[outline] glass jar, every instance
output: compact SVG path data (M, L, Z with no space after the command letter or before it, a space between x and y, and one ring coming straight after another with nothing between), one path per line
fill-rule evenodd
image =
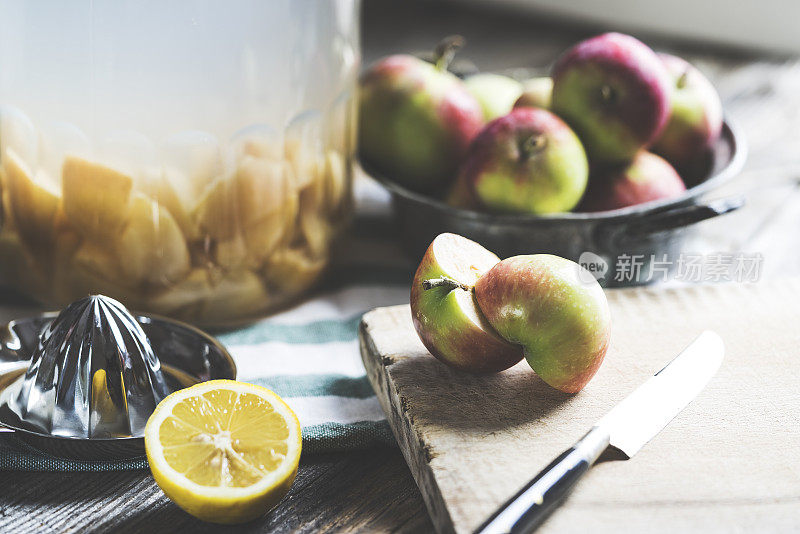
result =
M0 267L4 281L48 304L62 305L93 292L115 297L134 309L172 316L206 326L224 326L247 322L297 298L317 281L329 261L332 243L351 212L351 171L355 140L354 89L360 58L357 0L228 0L224 2L139 0L4 0L0 5L0 185L2 189L2 229L0 233Z

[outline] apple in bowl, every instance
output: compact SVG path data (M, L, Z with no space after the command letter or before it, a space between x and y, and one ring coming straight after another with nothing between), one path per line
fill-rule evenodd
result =
M591 183L580 206L580 211L595 212L613 210L653 201L665 200L681 196L686 190L685 184L677 172L666 160L650 152L640 151L630 163L598 170L593 173Z
M410 55L394 55L380 60L365 72L360 81L359 116L359 152L362 162L413 190L420 192L432 192L448 184L457 170L471 140L484 124L484 116L480 104L469 92L460 79L443 69Z
M553 67L552 109L568 123L580 137L590 158L597 162L620 162L630 160L637 152L653 143L666 125L670 111L671 82L663 61L647 46L633 37L617 33L607 33L580 42L565 52Z
M554 114L544 109L520 107L486 125L473 141L451 194L451 198L467 199L463 204L473 204L487 211L510 213L544 214L568 211L576 206L584 193L588 177L588 163L582 144L570 127Z
M551 105L552 90L553 84L552 78L545 76L528 79L522 82L522 92L514 104L513 108L522 107L535 107L545 109L549 109Z
M687 175L695 175L702 171L707 157L720 135L722 129L723 115L720 97L710 81L696 68L681 58L667 54L659 54L669 74L672 83L671 112L666 126L658 139L651 149L666 159L677 169Z
M523 85L518 81L502 74L490 73L479 73L466 78L465 83L468 90L479 102L484 114L484 118L488 121L507 114L523 92Z

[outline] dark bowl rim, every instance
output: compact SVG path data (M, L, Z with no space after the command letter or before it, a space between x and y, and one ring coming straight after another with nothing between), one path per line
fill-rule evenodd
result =
M451 206L439 199L409 190L368 166L361 163L362 168L366 174L373 178L393 195L414 203L423 205L429 208L443 212L454 218L467 219L488 225L505 224L534 224L540 221L612 221L664 211L696 198L712 190L729 181L741 172L747 156L747 145L741 129L727 114L723 121L721 138L730 137L731 153L725 165L680 196L660 201L654 201L618 209L599 212L568 212L544 215L514 214L497 214L482 212Z
M236 380L238 372L235 362L226 348L216 338L194 326L179 320L155 314L149 314L133 311L132 313L141 323L141 319L155 320L167 323L183 328L201 336L217 348L229 365L232 372L232 380ZM0 427L5 427L24 435L30 435L40 438L67 442L94 443L118 443L143 441L145 436L135 436L92 438L86 438L74 436L61 436L48 434L0 421ZM3 325L3 329L10 329L11 324L20 321L56 317L60 311L46 311L41 314L12 320ZM129 457L134 459L136 456Z

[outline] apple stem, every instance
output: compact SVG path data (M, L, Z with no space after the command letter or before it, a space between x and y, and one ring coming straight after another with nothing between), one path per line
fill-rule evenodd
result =
M460 283L455 280L448 277L441 277L424 280L422 283L423 290L429 290L438 287L444 287L450 291L459 288L468 291L472 289L465 284Z
M688 79L689 71L688 67L676 81L676 86L678 89L682 89L686 86Z
M544 149L547 143L547 137L543 134L534 134L523 141L520 146L520 149L523 159L527 159Z
M466 40L463 36L457 35L453 35L443 38L437 45L434 50L434 64L436 68L442 71L447 71L448 68L458 50L466 44Z
M603 85L600 89L600 94L603 101L608 103L613 102L616 96L614 89L608 85Z

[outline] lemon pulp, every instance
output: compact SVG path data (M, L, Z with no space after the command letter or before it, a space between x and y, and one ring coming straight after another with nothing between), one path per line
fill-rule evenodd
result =
M299 424L295 415L277 395L259 386L231 381L210 381L174 393L161 402L148 422L145 434L146 448L154 478L167 495L182 508L204 520L225 523L246 521L264 513L278 502L288 490L296 474L301 445Z

